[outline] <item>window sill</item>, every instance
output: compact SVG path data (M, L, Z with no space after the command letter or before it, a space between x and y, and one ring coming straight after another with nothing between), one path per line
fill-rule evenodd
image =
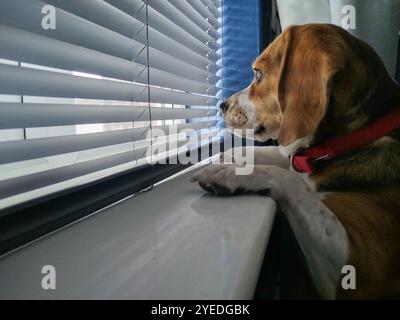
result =
M43 238L0 259L0 299L252 299L275 216L276 206L272 199L255 195L219 198L204 194L197 185L188 183L193 169L156 186L154 190L136 195ZM41 270L44 265L53 265L56 269L56 290L42 290L41 285L42 277Z

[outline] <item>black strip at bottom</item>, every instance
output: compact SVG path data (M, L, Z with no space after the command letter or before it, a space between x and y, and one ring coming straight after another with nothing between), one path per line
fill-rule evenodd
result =
M397 60L396 69L395 78L398 84L400 84L400 32L399 35L398 45L397 54Z

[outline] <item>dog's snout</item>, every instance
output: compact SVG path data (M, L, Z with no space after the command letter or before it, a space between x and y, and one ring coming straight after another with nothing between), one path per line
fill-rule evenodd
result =
M222 102L220 105L220 109L222 113L224 113L229 109L229 105L225 102Z

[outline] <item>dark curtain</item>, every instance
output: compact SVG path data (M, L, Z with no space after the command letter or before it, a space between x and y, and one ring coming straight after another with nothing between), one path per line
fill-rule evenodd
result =
M276 0L259 0L260 14L260 54L281 32L281 27L277 7Z
M397 65L396 69L395 78L398 84L400 84L400 32L399 35L398 45L397 58Z

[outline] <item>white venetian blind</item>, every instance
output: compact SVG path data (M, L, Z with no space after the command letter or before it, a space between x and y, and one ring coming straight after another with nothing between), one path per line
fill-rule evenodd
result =
M0 0L0 209L65 189L84 184L149 163L147 153L151 147L152 162L218 140L216 125L216 103L219 95L221 49L220 0L32 0ZM156 129L162 129L174 143L168 144L168 149L157 153L159 140L151 134ZM199 134L198 144L187 144L188 135L175 133L188 129Z

